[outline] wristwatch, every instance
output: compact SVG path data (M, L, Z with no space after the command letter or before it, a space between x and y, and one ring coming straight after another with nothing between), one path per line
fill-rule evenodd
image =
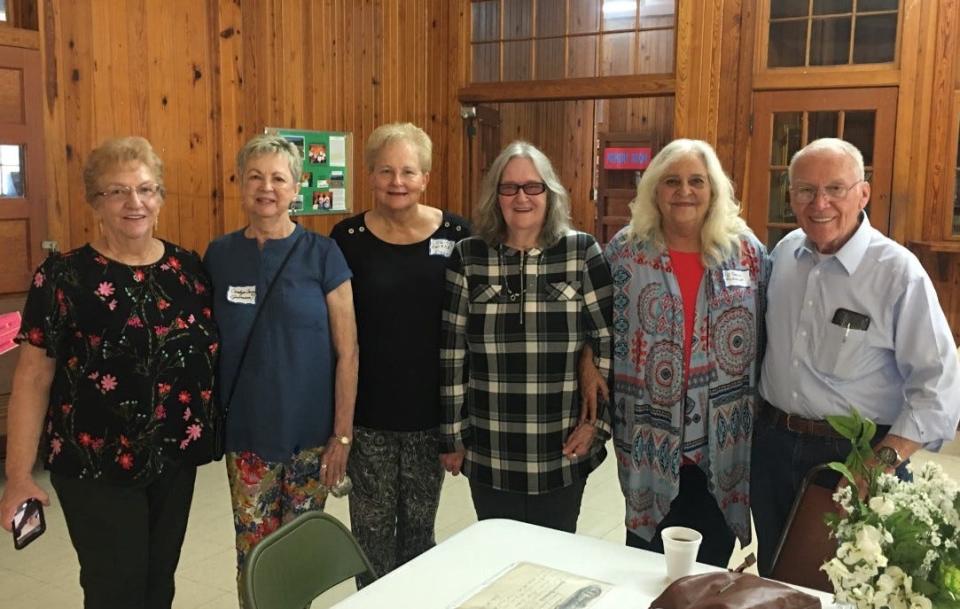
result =
M875 454L878 461L886 467L895 468L900 464L902 460L897 450L891 446L887 445L882 445L875 450Z
M352 439L348 436L344 435L339 435L335 434L331 437L344 446L348 446L352 443Z

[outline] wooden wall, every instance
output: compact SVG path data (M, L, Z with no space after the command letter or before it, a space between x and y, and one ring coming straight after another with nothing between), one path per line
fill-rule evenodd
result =
M461 209L461 190L460 171L446 171L462 163L462 137L455 98L462 62L450 60L450 50L459 44L460 3L443 0L374 1L370 0L260 0L251 3L228 0L117 1L79 0L68 2L43 0L40 25L47 68L45 106L52 234L65 247L74 247L93 238L95 227L82 195L81 168L88 152L106 137L138 133L150 139L166 163L167 197L158 235L202 252L211 238L242 225L233 159L242 143L266 127L348 131L354 134L354 211L369 207L370 199L361 162L363 141L379 123L409 120L423 127L434 140L434 169L426 201L455 210ZM344 215L303 218L304 225L325 234Z

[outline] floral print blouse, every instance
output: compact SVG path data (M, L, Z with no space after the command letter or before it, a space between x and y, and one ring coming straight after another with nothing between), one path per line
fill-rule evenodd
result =
M157 263L132 267L107 259L89 245L47 259L34 275L17 341L45 349L48 356L57 360L50 390L44 442L46 468L56 473L77 478L100 479L117 484L134 484L151 479L171 463L203 464L213 459L222 424L212 393L220 337L212 320L210 283L196 254L164 241L165 253Z

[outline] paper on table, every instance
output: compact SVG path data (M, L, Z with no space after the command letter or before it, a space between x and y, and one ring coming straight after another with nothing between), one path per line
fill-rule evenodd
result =
M521 562L515 564L485 584L465 602L455 605L455 609L584 609L595 606L598 600L612 588L612 584L527 562Z
M329 166L346 167L346 152L345 148L346 138L342 136L331 136L329 139Z
M5 353L17 347L17 344L13 340L18 333L21 323L21 315L19 311L9 313L0 315L0 354Z

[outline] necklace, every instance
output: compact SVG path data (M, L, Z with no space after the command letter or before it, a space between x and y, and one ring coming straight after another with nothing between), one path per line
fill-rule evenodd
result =
M505 293L511 302L519 302L520 325L522 326L524 319L523 317L526 291L525 272L525 267L526 261L529 256L526 251L520 249L520 261L519 268L520 286L518 292L511 290L503 257L502 244L498 249L498 261L500 276ZM534 270L534 275L538 277L541 255L536 256L537 261Z

